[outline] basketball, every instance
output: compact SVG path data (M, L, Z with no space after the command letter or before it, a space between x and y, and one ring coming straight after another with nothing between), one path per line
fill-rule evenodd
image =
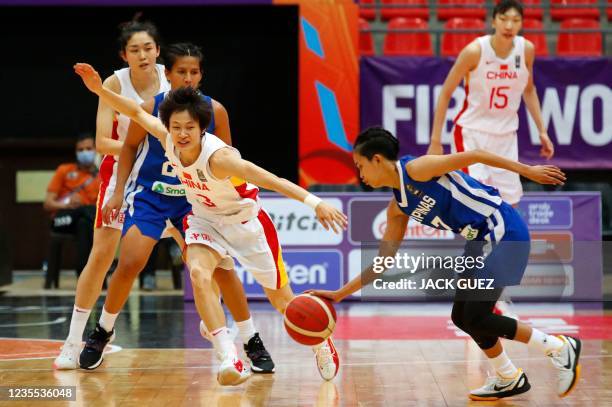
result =
M322 342L331 335L335 327L336 317L336 313L334 308L330 301L326 299L307 294L302 294L295 297L288 305L285 311L284 321L285 327L289 335L297 342L304 345L316 345Z

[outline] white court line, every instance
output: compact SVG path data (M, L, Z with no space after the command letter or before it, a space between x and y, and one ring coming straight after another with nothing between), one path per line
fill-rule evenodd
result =
M455 364L475 362L482 362L487 359L465 359L463 360L456 360L448 361L444 360L436 361L421 361L387 362L375 362L353 363L341 363L341 366L355 367L364 366L387 366L411 364ZM94 369L97 372L129 371L150 371L154 370L183 369L188 370L192 369L203 370L211 369L217 367L217 365L203 365L199 366L171 366L149 367L123 367ZM55 369L44 369L40 368L28 369L19 368L13 369L4 369L0 368L0 372L15 372L52 371ZM612 355L581 355L579 359L597 359L612 358ZM512 361L531 361L542 360L541 356L537 358L512 358ZM282 366L303 366L302 364L296 363L283 363ZM80 369L76 370L90 374L94 371ZM192 350L190 349L182 349L178 348L174 350ZM2 360L0 360L1 367Z

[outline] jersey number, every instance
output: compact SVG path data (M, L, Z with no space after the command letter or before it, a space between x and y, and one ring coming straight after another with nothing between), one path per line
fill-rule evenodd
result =
M434 226L438 228L441 228L450 231L452 231L452 229L442 221L440 217L436 216L432 219L431 224Z
M200 198L199 202L204 205L208 207L216 207L216 206L207 196L200 194L195 194Z
M489 107L491 110L495 108L498 109L504 109L508 104L508 97L505 91L511 88L507 86L501 86L499 87L493 87L491 90L490 99L490 103Z

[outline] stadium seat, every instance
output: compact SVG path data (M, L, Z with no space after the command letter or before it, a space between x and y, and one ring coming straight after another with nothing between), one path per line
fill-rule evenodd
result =
M359 51L360 55L365 56L370 56L375 54L373 39L372 33L368 31L362 31L370 28L369 22L361 18L359 20L359 27L360 31L359 36Z
M524 37L533 43L535 48L535 52L536 56L548 56L548 50L545 33L541 32L542 33L525 33ZM529 19L525 18L523 21L523 29L543 29L543 24L541 20L533 19Z
M486 16L485 0L439 0L439 5L443 6L446 5L468 5L471 7L459 7L455 8L443 7L439 7L437 11L438 20L448 20L454 18L475 18L484 19Z
M383 49L383 54L394 56L400 55L423 56L429 56L433 55L433 51L429 32L401 33L397 33L389 31L385 39ZM388 25L388 30L397 29L428 29L428 25L425 20L418 18L407 18L399 17L391 20Z
M560 56L575 56L579 57L590 56L602 56L602 36L601 32L585 33L578 33L564 32L564 30L579 29L600 29L599 22L595 20L587 19L574 18L561 21L560 30L557 45L557 54Z
M541 0L523 0L524 14L524 18L539 19L541 20L543 18L544 10L541 6Z
M387 20L398 17L404 17L408 18L413 17L421 18L427 20L429 19L429 12L428 5L426 0L382 0L383 7L381 13L382 19ZM413 6L420 5L423 7L406 7L408 8L389 7L385 8L384 5L402 5Z
M485 25L484 20L468 18L454 18L447 21L444 26L445 31L451 31L454 29L474 29L474 32L445 32L442 34L441 47L441 56L456 56L468 44L477 37L485 33Z
M372 7L361 7L362 5L371 6L375 4L377 0L360 0L359 3L360 6L359 11L359 16L364 19L369 20L374 20L376 17L376 9Z
M550 0L550 12L552 20L561 20L571 18L590 18L599 19L599 11L597 8L597 0ZM572 7L572 5L584 5L592 3L593 7Z

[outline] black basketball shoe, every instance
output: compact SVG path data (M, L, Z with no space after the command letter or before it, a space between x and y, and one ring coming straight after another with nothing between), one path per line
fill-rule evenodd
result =
M255 333L249 340L248 344L244 345L244 350L251 364L251 370L255 373L273 373L275 366L273 361L270 355L266 349L258 333Z
M95 329L90 334L83 349L80 354L79 361L80 368L92 370L98 367L103 362L103 354L105 347L115 339L115 331L114 329L110 332L105 331L97 322Z

